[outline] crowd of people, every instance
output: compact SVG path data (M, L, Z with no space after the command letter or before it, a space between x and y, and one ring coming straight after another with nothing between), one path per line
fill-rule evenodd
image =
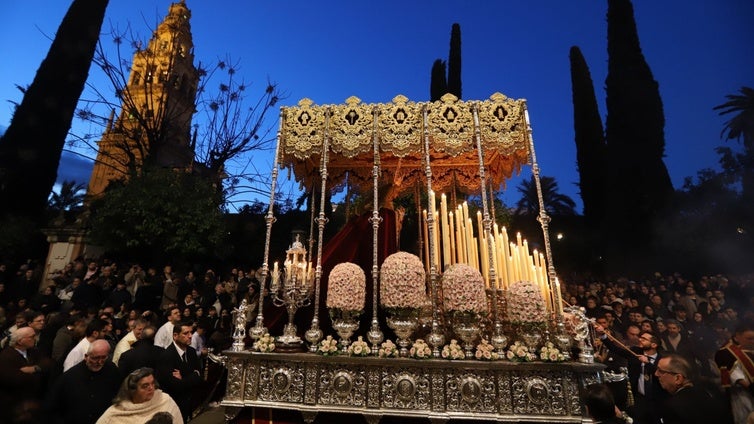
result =
M711 422L743 424L754 424L754 392L751 385L754 374L754 291L753 276L728 277L720 275L702 277L692 281L677 273L664 276L660 274L638 281L621 278L611 282L575 282L567 285L565 296L570 304L583 307L587 316L594 320L594 360L605 364L609 372L626 375L627 379L607 384L618 410L626 411L635 423L700 423Z
M0 363L0 422L106 423L115 422L187 422L200 401L204 365L208 351L227 349L232 344L233 311L245 298L249 323L253 323L259 299L259 285L256 271L237 268L217 273L212 270L175 273L171 266L141 268L139 264L122 265L109 260L87 261L79 258L41 282L41 268L30 262L17 267L0 264ZM752 352L754 345L754 288L751 277L706 276L690 281L679 274L654 276L635 281L624 278L607 281L574 281L563 284L564 298L569 304L581 306L594 321L594 356L612 372L627 371L627 381L608 384L611 400L638 424L689 422L672 418L672 411L687 411L679 399L709 397L709 404L725 404L719 422L735 417L735 424L743 424L752 410ZM607 399L602 390L592 390L597 399Z
M250 305L249 314L255 313L258 283L247 276L243 270L234 269L222 277L209 269L198 279L192 271L179 276L168 266L143 268L137 263L124 268L114 262L77 260L56 271L45 281L41 281L41 268L30 262L15 268L0 264L0 387L0 423L60 423L187 422L212 388L205 380L205 364L208 351L228 349L232 342L232 309L245 298Z

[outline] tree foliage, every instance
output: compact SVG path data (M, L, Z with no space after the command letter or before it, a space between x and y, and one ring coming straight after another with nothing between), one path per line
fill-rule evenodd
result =
M605 204L607 192L607 183L606 179L607 167L606 163L607 153L602 122L599 111L590 72L586 62L579 48L574 46L570 51L572 93L574 112L574 128L577 151L577 165L580 178L579 183L580 193L583 203L583 214L587 224L594 230L598 229L604 221L607 209Z
M733 115L725 124L722 135L726 140L738 140L743 146L743 151L737 152L728 147L718 147L717 152L721 157L721 164L727 175L733 181L740 182L741 188L742 207L748 217L749 225L754 224L754 89L747 87L742 87L739 94L731 94L726 96L727 102L715 107L714 110L718 110L720 115ZM749 230L754 234L754 226Z
M433 64L431 73L430 92L430 101L438 101L448 91L446 77L446 62L438 58Z
M558 185L554 177L542 176L540 179L544 207L546 212L550 215L562 216L575 215L575 203L570 197L559 192ZM517 190L522 196L516 204L516 214L521 215L538 215L540 210L538 193L534 175L528 180L523 180L517 188Z
M607 105L606 136L608 155L607 179L609 187L607 192L608 224L610 231L608 260L614 267L613 272L632 266L630 259L625 255L629 252L640 252L654 241L656 220L668 207L673 194L673 189L669 174L663 160L665 143L664 138L664 128L665 120L658 85L642 53L630 0L608 0L608 74L606 79Z
M432 66L430 86L430 101L439 101L444 94L450 93L461 99L462 90L461 77L461 40L460 25L457 23L453 23L451 31L449 57L447 62L440 59L436 59Z
M33 81L26 91L22 101L18 106L9 127L0 141L0 198L4 199L0 208L0 215L10 213L28 217L36 221L43 219L47 204L47 199L56 179L58 166L65 140L73 118L76 106L85 84L107 5L108 0L73 0L58 30L46 57L41 64Z
M121 254L131 258L164 259L211 257L224 236L219 194L211 182L197 175L160 168L147 168L140 174L132 177L127 183L119 182L110 185L105 195L93 202L91 206L91 240L113 254Z

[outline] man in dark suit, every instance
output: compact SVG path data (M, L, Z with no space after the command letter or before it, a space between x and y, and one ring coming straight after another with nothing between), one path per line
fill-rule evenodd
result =
M671 353L661 358L656 367L655 374L660 384L671 396L664 403L662 411L662 419L664 424L705 424L712 423L729 424L733 422L729 411L721 400L713 397L705 391L695 386L690 378L692 368L689 362L681 354Z
M173 331L173 342L163 351L157 366L157 377L162 389L172 397L179 406L185 422L189 421L193 407L195 406L194 395L202 382L201 367L200 361L195 350L190 345L193 332L193 327L191 323L182 322L175 325Z
M611 338L607 337L602 326L595 324L595 331L609 349L617 355L623 356L628 361L628 372L635 403L628 411L635 422L651 424L661 424L659 410L663 401L667 398L668 394L660 385L655 375L657 362L662 356L657 350L660 345L660 340L650 332L642 332L639 336L639 346L628 348L624 345L618 344Z
M146 367L156 369L157 364L165 349L159 347L154 345L154 338L156 331L155 327L151 326L146 326L142 331L137 341L132 345L130 349L123 353L119 359L118 367L124 377L139 368Z

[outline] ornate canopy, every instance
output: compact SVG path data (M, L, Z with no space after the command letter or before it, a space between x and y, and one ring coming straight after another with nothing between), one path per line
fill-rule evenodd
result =
M364 104L356 97L347 98L346 104L317 106L307 98L300 100L297 107L282 107L282 120L279 140L280 166L292 168L296 181L308 188L321 178L319 172L323 147L327 138L328 151L327 170L330 188L342 186L346 180L357 189L367 190L373 186L373 168L378 161L381 182L390 183L404 190L414 187L417 182L426 185L424 157L425 136L428 141L432 174L432 186L435 191L445 191L454 186L465 192L472 193L480 188L480 170L476 134L481 138L487 185L498 188L525 164L529 163L529 142L525 117L526 99L514 100L496 92L486 101L461 101L450 93L435 102L412 102L402 95L396 96L390 104ZM375 142L380 156L375 158Z

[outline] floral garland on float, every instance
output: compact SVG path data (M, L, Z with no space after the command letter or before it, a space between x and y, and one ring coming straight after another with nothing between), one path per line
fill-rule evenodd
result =
M335 266L330 273L328 281L328 290L326 300L326 305L329 311L333 326L340 338L340 343L343 353L348 353L348 347L350 343L350 338L358 328L358 318L364 310L366 291L366 277L361 267L353 263L345 262Z
M482 329L480 321L487 318L488 308L484 279L478 270L466 264L458 263L450 266L443 274L441 283L443 308L452 324L453 330L457 337L464 342L464 349L466 358L470 359L474 357L474 344Z
M400 356L405 357L409 355L410 338L418 325L418 313L421 307L427 303L426 286L426 275L422 261L418 256L405 252L397 252L385 258L380 270L380 305L388 312L387 324L398 336L397 344L400 348L399 352Z
M507 317L507 321L511 323L516 333L515 337L523 341L531 353L536 353L537 349L542 338L542 332L546 329L547 323L547 312L545 300L536 284L529 281L517 281L510 285L507 295L507 306L506 311Z

